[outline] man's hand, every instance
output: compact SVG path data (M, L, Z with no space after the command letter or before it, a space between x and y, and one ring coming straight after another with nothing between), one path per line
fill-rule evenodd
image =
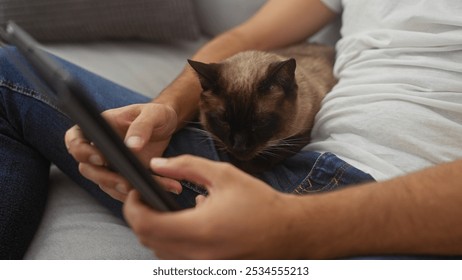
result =
M155 251L156 255L161 258L178 259L225 259L248 258L269 258L294 257L293 253L295 248L291 248L289 243L295 244L291 238L291 231L297 228L291 217L297 216L297 206L291 203L291 196L277 192L263 182L248 175L227 163L219 163L192 156L181 156L176 158L166 159L152 159L151 168L159 174L171 178L188 180L207 187L209 193L207 197L199 196L197 200L198 204L196 208L170 213L160 213L145 206L139 199L139 194L135 191L130 192L124 206L124 213L127 220L143 244Z
M172 135L175 131L177 123L177 116L174 110L170 107L165 105L153 103L137 104L105 111L102 115L119 135L123 138L127 146L132 149L144 165L148 168L148 162L150 158L162 155L170 140ZM86 139L78 126L74 126L66 132L65 138L65 142L69 152L79 163L79 169L82 175L100 186L106 192L114 198L123 201L131 188L129 183L120 175L111 171L106 167L107 163L104 157L98 149L90 142ZM167 179L161 179L168 190L177 193L181 192L181 187L179 184Z

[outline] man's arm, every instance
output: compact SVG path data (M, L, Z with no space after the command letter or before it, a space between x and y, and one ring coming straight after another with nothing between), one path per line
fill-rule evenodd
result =
M242 24L210 41L193 56L194 61L213 62L220 61L241 51L252 49L267 50L289 45L303 40L314 34L337 16L319 0L270 0L251 18ZM201 90L194 71L187 65L181 74L153 101L171 106L176 112L178 116L178 128L182 127L185 122L190 120L195 114Z
M297 198L301 204L300 217L300 225L307 225L299 233L299 241L305 245L306 251L305 257L318 258L328 258L350 256L398 254L405 255L462 255L462 159L455 162L444 164L391 180L354 187L339 191L312 197L307 199L302 197ZM310 217L308 222L304 217Z
M143 244L151 248L161 258L235 259L239 258L270 259L319 259L369 255L381 256L389 254L402 255L462 255L462 224L459 217L462 212L462 160L434 167L388 181L347 188L329 193L299 196L277 192L265 184L230 165L190 156L183 156L175 158L152 160L151 165L154 171L167 177L194 181L206 187L210 196L200 198L196 208L172 213L160 213L145 206L133 191L124 205L125 217Z

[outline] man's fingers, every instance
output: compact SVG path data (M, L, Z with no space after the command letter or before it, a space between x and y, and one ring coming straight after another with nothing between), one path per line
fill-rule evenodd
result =
M161 184L164 188L167 191L178 195L179 194L182 192L182 187L181 183L176 180L164 177L156 176L155 175L155 180Z
M207 196L202 195L198 195L198 197L197 195L195 199L196 203L196 207L198 207L202 205L202 203L204 203L207 198L205 197Z
M209 189L213 187L218 183L224 180L231 181L233 177L232 175L239 171L231 165L227 163L216 162L206 159L189 155L185 155L167 159L165 158L153 158L150 163L151 169L162 176L179 180L186 180L203 186Z
M176 113L171 109L164 106L160 106L157 104L152 104L149 106L144 107L130 125L125 136L125 142L127 146L133 149L141 149L150 139L162 140L172 135L176 127Z
M139 237L147 236L156 240L168 240L177 238L176 235L180 236L184 235L191 226L195 223L188 214L188 210L177 211L165 213L166 212L159 212L142 203L140 195L136 190L128 192L129 193L123 207L123 213L128 223Z
M70 151L72 150L70 149L74 149L80 145L84 144L88 144L90 143L88 139L86 139L81 130L78 126L74 126L72 127L66 131L64 139L65 141L66 148Z
M111 171L104 167L95 166L91 164L83 163L79 163L79 169L80 173L86 178L94 182L99 185L103 186L106 188L111 188L115 189L120 192L126 194L130 189L130 185L127 180L118 174Z
M78 126L74 126L66 132L65 137L65 143L69 153L79 162L88 163L99 166L104 166L105 162L104 158L96 147L86 139L81 130Z
M138 237L141 243L146 246L151 246L150 242L155 242L159 239L163 240L169 238L170 230L157 231L157 226L164 227L163 223L171 223L171 221L167 221L162 213L160 213L150 208L141 202L141 196L136 190L129 192L129 193L123 206L123 212L125 219L134 232ZM168 228L175 227L175 224L171 224ZM178 232L174 228L173 233Z
M152 119L149 113L145 110L140 113L130 125L127 131L125 138L125 144L130 148L137 150L143 148L147 141L151 138L153 127L152 123Z

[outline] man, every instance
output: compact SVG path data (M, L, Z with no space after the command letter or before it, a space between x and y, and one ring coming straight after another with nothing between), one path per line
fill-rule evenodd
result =
M462 68L459 60L462 54L462 7L456 0L434 1L409 1L271 0L250 20L214 39L197 52L193 59L205 62L219 61L240 51L251 49L268 50L285 46L304 40L343 12L342 40L338 44L335 72L340 82L325 99L313 132L313 141L302 154L310 151L335 153L335 163L344 161L379 181L337 191L305 196L298 196L275 191L265 183L250 176L225 163L218 163L190 156L166 159L154 158L150 163L152 170L168 178L162 181L171 192L180 193L183 187L173 179L184 179L206 186L210 195L197 197L198 207L174 213L159 213L144 206L125 180L104 168L104 157L86 141L76 126L67 132L66 141L69 151L79 162L80 171L114 198L125 202L124 211L127 219L144 244L153 249L161 258L334 258L350 256L395 254L416 255L460 255L462 251L462 225L458 217L462 210L461 168L462 146L458 144L462 133ZM173 134L195 115L201 90L192 69L186 67L182 74L151 103L134 105L104 112L105 117L118 127L128 146L141 155L146 165L152 157L160 156L169 145ZM323 163L322 168L316 165L306 172L310 177L324 171L328 163ZM327 171L334 182L343 168ZM346 176L357 172L349 167ZM305 181L301 184L310 185L312 181Z

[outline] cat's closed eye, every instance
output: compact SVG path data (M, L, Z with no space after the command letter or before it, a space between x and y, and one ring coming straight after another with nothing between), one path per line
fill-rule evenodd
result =
M278 89L278 86L272 82L264 81L259 85L258 90L261 93L266 93L274 91Z
M225 120L223 114L213 112L207 114L207 119L211 125L212 124L217 130L225 130L229 129L229 122Z
M268 116L266 117L257 117L253 124L254 127L257 128L263 128L271 125L274 124L276 117Z
M280 118L276 115L268 115L270 116L260 117L256 117L254 121L252 123L251 129L254 134L255 132L258 137L266 138L270 138L274 132L276 127L280 126Z

